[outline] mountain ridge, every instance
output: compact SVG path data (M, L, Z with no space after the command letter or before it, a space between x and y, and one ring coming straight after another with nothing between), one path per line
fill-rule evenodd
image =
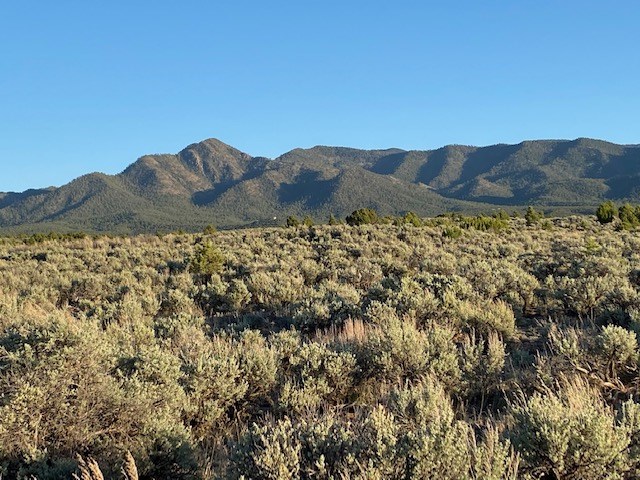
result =
M499 207L520 207L531 204L571 212L582 212L604 200L634 201L640 199L640 145L622 145L585 137L572 140L526 140L517 144L499 144L481 147L466 145L447 145L433 150L405 150L398 148L364 150L355 148L318 145L308 148L296 148L273 159L250 155L215 138L191 144L175 154L143 155L118 174L89 173L59 187L0 193L0 231L30 231L48 229L105 232L140 232L179 228L194 229L210 223L228 227L266 223L294 214L319 217L342 216L357 208L366 207L377 208L382 214L396 214L411 210L421 215L433 215L447 211L487 211Z

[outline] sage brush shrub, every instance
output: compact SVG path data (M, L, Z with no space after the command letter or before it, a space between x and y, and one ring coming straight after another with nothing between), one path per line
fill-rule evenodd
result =
M321 405L327 403L334 404L343 403L347 400L353 386L353 379L357 368L355 356L348 352L334 352L321 344L313 342L299 345L288 357L282 366L285 376L281 380L282 384L278 400L280 408L285 412L298 413L317 410Z
M432 375L455 386L460 376L457 348L453 340L454 332L443 326L435 325L425 330L420 330L413 322L400 319L394 311L374 302L367 313L375 325L370 329L365 340L358 348L359 361L366 376L376 381L395 382L409 380L419 380Z
M514 424L510 435L517 449L521 452L525 466L523 470L528 478L540 478L551 475L556 478L579 479L612 479L633 477L638 459L631 452L632 433L637 426L629 422L634 421L629 415L638 408L636 404L626 404L626 414L621 417L603 402L599 394L582 380L566 381L558 391L548 391L544 393L534 393L531 397L522 399L513 406Z
M365 411L359 411L353 421L346 421L336 410L321 416L305 416L296 420L289 417L252 425L247 432L233 447L233 455L227 471L228 478L362 478L428 478L461 479L472 478L515 479L518 471L518 459L507 441L502 441L494 427L487 428L480 439L469 424L456 418L445 392L430 380L412 387L403 387L385 402Z
M121 477L122 460L130 450L140 478L171 479L258 478L473 478L638 478L640 411L637 405L640 315L640 239L623 225L617 210L611 226L587 216L532 222L503 215L469 217L456 214L421 220L410 214L394 220L358 213L376 222L355 226L338 224L290 228L257 228L203 233L80 238L0 237L0 474L5 478L69 479L78 469L77 454L95 459L106 479ZM637 208L624 208L623 216L631 226Z

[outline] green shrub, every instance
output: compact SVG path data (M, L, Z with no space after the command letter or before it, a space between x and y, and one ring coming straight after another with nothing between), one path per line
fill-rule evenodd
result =
M338 219L332 214L330 214L328 221L328 225L334 226L336 225L340 225L342 222Z
M368 332L366 340L359 348L359 361L366 375L379 381L395 382L408 380L416 381L433 376L452 386L456 386L460 375L456 345L453 341L454 332L444 326L434 325L424 331L417 328L416 324L408 319L400 319L393 312L374 304L367 313L375 324Z
M287 217L286 222L286 226L289 227L296 227L300 225L300 220L296 217L297 216L291 215Z
M215 226L210 224L211 225L208 225L204 228L203 233L206 235L212 235L216 233L217 231L216 227Z
M630 443L630 434L628 429L604 403L597 392L582 381L567 382L558 392L534 393L531 397L523 399L513 407L514 423L511 436L515 446L522 455L524 462L523 469L528 478L541 478L545 477L588 480L624 478L630 471L632 464L628 454Z
M464 217L460 219L459 223L461 227L466 229L473 228L480 231L500 231L506 229L509 225L506 219L497 217L481 216L474 217Z
M640 225L640 221L636 215L636 209L628 203L621 206L618 210L618 216L624 229L631 229L636 227Z
M609 377L616 377L619 372L626 370L636 371L638 361L638 344L635 332L629 331L619 326L609 325L603 328L597 339L598 345L598 354L602 357L608 371Z
M183 367L187 375L183 381L189 402L186 408L185 415L193 435L197 439L202 440L215 434L218 429L222 429L236 406L242 404L249 389L248 379L243 370L240 353L240 348L231 340L220 338L215 343L202 345L199 351L191 351Z
M618 210L615 205L612 201L608 201L599 205L596 211L596 216L598 221L602 224L611 223L617 217Z
M410 211L410 212L405 213L405 214L401 219L401 223L404 224L410 224L416 227L419 227L423 225L422 219L416 214L415 213Z
M481 397L479 410L483 411L486 395L491 393L498 385L505 365L506 353L506 346L496 333L491 333L487 336L486 340L472 332L463 339L461 350L461 367L463 374L464 393L468 398Z
M454 310L457 316L464 324L468 324L473 328L486 333L493 331L498 332L506 337L512 337L515 332L515 317L512 309L506 302L498 300L494 302L482 302L476 303L469 301L460 301L455 303Z
M510 219L510 215L504 210L503 209L499 209L496 213L493 214L493 217L497 219L507 221Z
M529 206L526 211L525 215L524 216L527 225L530 226L537 224L544 216L545 215L541 212L537 211L531 206Z
M72 458L81 449L91 451L99 458L109 458L130 448L141 461L143 474L155 468L151 457L154 443L168 435L188 438L180 420L180 409L184 402L184 395L178 383L179 367L175 357L152 346L140 334L137 354L124 357L118 352L115 340L109 340L97 326L89 324L80 325L63 317L50 317L42 321L20 322L4 330L0 340L0 354L2 358L3 384L0 388L0 395L5 401L0 407L0 458L10 459L10 468L14 473L18 466L26 471L32 468L44 468L45 463L57 464L60 460ZM144 437L137 437L140 431L145 431ZM40 470L39 476L49 475Z
M190 268L193 273L206 276L210 276L221 271L224 264L224 258L219 248L209 241L197 246L196 247L194 255L190 258Z
M372 209L368 208L364 208L356 210L346 217L346 223L351 226L355 226L369 224L373 224L380 223L381 220L376 211Z
M290 413L299 413L316 410L322 403L338 404L346 401L351 392L356 372L356 360L352 354L347 352L333 352L325 346L315 342L298 346L287 358L282 373L287 374L281 379L282 385L279 396L279 404L284 411Z
M463 234L463 230L458 227L454 225L450 226L448 226L444 227L442 234L442 236L447 238L454 239L460 238Z
M351 422L334 413L295 419L288 417L252 425L247 433L234 445L233 456L227 470L227 478L299 478L303 479L324 478L382 479L387 478L435 478L448 480L477 479L515 479L518 471L518 461L508 442L501 441L494 426L487 428L479 441L468 423L456 419L449 399L436 384L426 383L402 389L388 400L388 405L379 404L369 410L357 412Z

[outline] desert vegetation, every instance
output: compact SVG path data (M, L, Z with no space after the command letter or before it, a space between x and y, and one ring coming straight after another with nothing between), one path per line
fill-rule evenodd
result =
M3 478L36 479L81 478L130 479L384 479L389 478L490 479L631 479L640 476L640 404L638 398L640 307L640 240L633 226L618 228L623 219L618 209L606 223L587 216L544 219L533 208L526 218L511 218L504 212L478 217L451 215L426 220L412 214L389 220L364 210L326 226L290 218L289 227L125 237L74 235L0 238L0 473Z

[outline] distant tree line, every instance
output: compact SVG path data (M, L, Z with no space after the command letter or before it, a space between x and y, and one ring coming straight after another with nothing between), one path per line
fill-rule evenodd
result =
M482 214L471 216L453 212L441 214L434 218L423 218L411 211L398 216L389 215L385 216L379 214L374 208L361 208L354 211L342 221L331 214L327 223L331 225L337 225L345 223L350 226L387 224L397 226L409 224L416 227L429 226L436 226L444 224L450 224L446 230L448 236L457 238L461 233L463 229L473 229L481 231L498 231L508 228L511 215L502 209L490 215ZM544 213L529 206L524 214L524 218L528 226L540 224L544 228L550 227L549 221L544 219ZM314 226L314 221L310 216L306 216L301 220L294 215L290 215L286 220L286 227ZM519 217L518 212L514 212L513 217Z

